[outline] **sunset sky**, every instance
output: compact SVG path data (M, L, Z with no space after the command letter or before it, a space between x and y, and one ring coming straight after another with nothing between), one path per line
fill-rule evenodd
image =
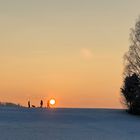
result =
M0 0L0 101L6 101L18 103L26 106L29 99L33 105L38 106L41 99L44 100L45 105L47 105L47 100L51 98L56 98L56 107L88 107L92 108L97 107L106 108L119 108L123 105L120 104L120 88L122 84L123 62L123 55L127 50L129 46L129 38L130 28L134 26L136 20L140 13L140 0L59 0Z

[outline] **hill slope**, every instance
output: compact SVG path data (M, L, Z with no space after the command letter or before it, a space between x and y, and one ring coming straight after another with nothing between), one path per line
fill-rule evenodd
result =
M100 109L56 109L52 110L42 109L38 109L16 108L12 108L0 107L0 139L3 140L60 140L133 140L138 140L140 137L140 118L136 116L129 115L122 110Z

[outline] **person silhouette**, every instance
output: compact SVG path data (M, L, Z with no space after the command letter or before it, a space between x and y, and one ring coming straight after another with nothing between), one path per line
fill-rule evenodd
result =
M41 99L40 104L41 109L43 106L43 101Z
M28 101L28 108L32 107L30 105L30 101Z
M50 104L49 99L47 103L47 108L50 108Z

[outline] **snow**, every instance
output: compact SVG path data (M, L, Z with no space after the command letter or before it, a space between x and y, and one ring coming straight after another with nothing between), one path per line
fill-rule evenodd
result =
M139 140L140 136L140 117L127 114L124 110L106 109L47 109L35 108L31 109L25 108L16 108L0 107L0 140L133 140Z

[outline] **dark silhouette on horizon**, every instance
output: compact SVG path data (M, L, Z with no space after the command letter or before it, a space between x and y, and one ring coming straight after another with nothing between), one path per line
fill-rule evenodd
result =
M28 108L30 108L31 107L30 102L29 100L28 102Z
M19 104L8 102L0 102L0 107L24 107Z
M42 109L43 105L43 100L41 100L40 102L40 106Z
M50 101L48 100L47 104L47 108L50 108Z
M32 108L35 108L37 106L33 105L32 104Z

